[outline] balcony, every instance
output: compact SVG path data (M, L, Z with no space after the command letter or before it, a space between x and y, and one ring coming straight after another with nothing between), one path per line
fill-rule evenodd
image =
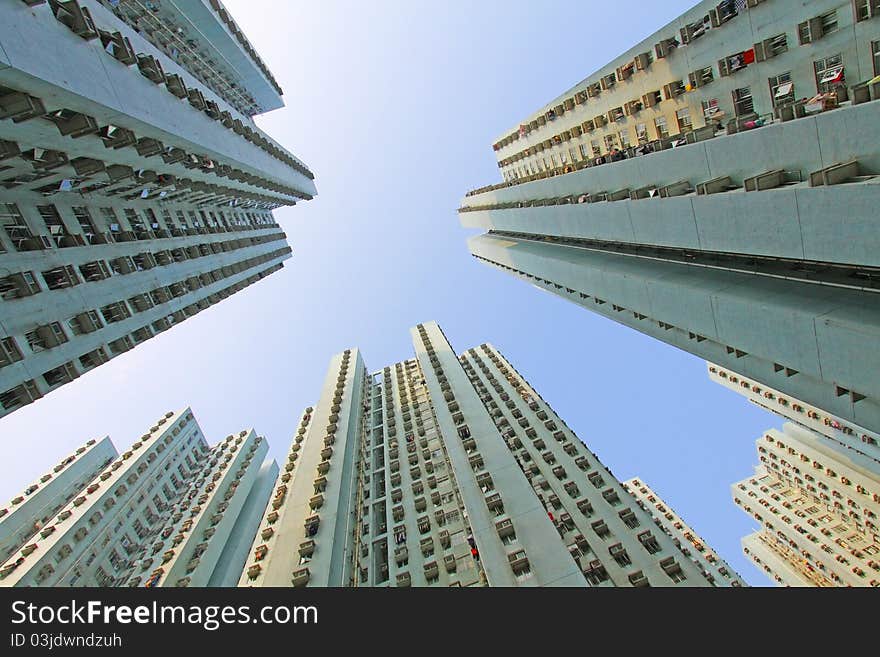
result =
M439 577L439 569L438 565L436 561L429 561L431 562L426 562L423 566L424 575L427 580L430 581Z
M307 558L313 556L316 546L316 542L313 540L308 540L301 543L298 550L301 557Z
M631 574L628 577L630 584L634 587L650 587L650 584L647 578L642 571L638 571Z
M529 570L529 561L526 553L523 549L516 552L508 554L508 563L515 574L521 574Z
M294 587L298 588L305 587L309 583L310 579L310 570L306 567L297 570L293 572L292 579L292 583Z
M503 502L501 497L499 493L494 493L486 497L486 502L487 508L492 511L497 512L502 512L504 507Z
M508 519L503 519L495 522L495 527L497 532L500 538L504 538L509 537L515 535L515 532L512 520Z
M404 572L397 575L396 579L396 583L397 587L411 587L411 577L408 572Z
M315 511L323 506L324 502L324 497L321 493L310 498L309 502L309 506L312 511Z
M312 537L317 534L320 523L320 517L316 514L305 519L304 523L304 527L306 536Z

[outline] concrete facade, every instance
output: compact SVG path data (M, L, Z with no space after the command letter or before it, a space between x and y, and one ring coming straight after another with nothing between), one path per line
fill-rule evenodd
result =
M714 582L716 586L726 586L737 587L746 586L745 582L717 552L705 541L658 495L639 478L633 478L623 483L624 488L636 499L639 505L650 513L655 523L664 530L691 560L702 569L704 576Z
M118 454L108 436L100 440L91 440L63 459L49 471L45 473L36 481L32 482L8 504L0 510L0 561L6 561L10 555L22 547L72 499L80 493Z
M0 586L227 586L236 584L279 469L274 462L265 458L269 445L252 430L243 431L210 448L189 408L164 415L119 457L108 438L90 443L82 450L62 461L27 501L16 502L16 509L0 518L0 532L9 548L0 565ZM29 531L18 531L34 518L39 524Z
M744 553L775 582L788 586L861 586L880 587L880 526L876 523L880 512L880 481L870 459L834 443L801 426L786 422L782 431L769 430L757 442L760 463L753 476L731 486L734 502L752 516L760 525L758 531L742 539Z
M0 416L13 411L281 268L292 251L270 211L315 196L314 174L254 125L252 115L281 105L281 89L220 3L195 1L151 3L84 0L80 2L5 3L0 10L0 404Z
M789 420L826 438L845 450L850 450L863 456L867 459L871 469L880 475L880 435L875 433L819 408L812 406L801 400L788 397L778 390L760 384L736 372L730 371L714 363L707 363L709 379L745 397L752 403Z
M139 548L140 543L160 524L162 517L186 486L186 482L207 449L204 438L189 408L167 414L108 467L104 468L79 495L65 505L53 520L49 521L35 538L6 560L0 568L0 586L112 586L118 584L129 559Z
M416 357L369 374L357 349L349 349L333 358L317 405L304 411L241 579L239 586L708 586L712 584L652 520L623 487L496 349L487 344L457 355L436 323L428 322L410 330Z
M252 430L246 430L231 436L211 449L203 460L201 469L191 475L187 488L165 516L161 529L145 541L133 560L127 577L123 577L123 584L132 587L145 586L206 587L213 578L216 586L234 584L240 572L236 572L233 580L229 582L229 567L223 566L217 571L230 540L240 545L242 537L246 543L253 540L253 534L243 537L233 534L237 530L256 529L255 520L260 517L263 506L249 505L248 512L253 514L254 520L248 521L249 516L241 517L249 496L260 478L268 448L267 442ZM265 486L265 475L257 492L268 493L271 486ZM232 554L227 554L225 560L239 560ZM266 503L268 494L260 495L262 503ZM241 552L230 546L236 555Z
M512 132L495 143L505 182L468 192L459 211L462 225L488 231L468 241L474 257L620 323L723 366L873 431L880 429L880 393L876 378L880 315L876 301L880 226L875 208L880 197L880 107L877 85L859 85L876 75L874 53L879 51L874 6L831 0L793 3L765 0L731 15L731 3L703 2L529 118L526 133ZM624 159L608 157L603 138L663 116L671 137L647 136L654 152L638 154L634 137ZM654 88L661 90L657 103L578 135L574 127ZM778 35L786 35L786 49L771 57L760 57L728 75L720 75L719 57L766 48ZM840 98L838 108L804 115L818 84ZM593 156L571 158L562 166L560 153L590 143L592 134L603 143L600 165ZM790 73L794 96L774 108L769 79ZM751 86L754 114L736 116L732 92ZM843 77L823 84L818 69L841 55ZM713 69L712 84L690 85L688 71ZM617 71L651 50L653 61L630 74ZM616 83L585 99L579 94L613 73ZM714 99L725 117L704 118L701 107ZM697 23L708 27L687 44L681 35ZM675 126L675 114L689 108L692 124ZM746 129L745 122L764 117L765 126ZM528 145L528 153L508 164L508 159ZM674 36L680 41L672 50L662 43ZM542 165L553 152L558 166ZM820 21L828 30L818 39ZM529 173L516 172L528 163Z

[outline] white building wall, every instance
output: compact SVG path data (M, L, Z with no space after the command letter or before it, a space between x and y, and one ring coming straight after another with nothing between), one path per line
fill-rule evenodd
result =
M662 528L694 563L703 570L704 575L717 586L746 586L745 582L715 550L710 546L661 498L640 478L633 478L623 483L625 489L650 513L656 524Z
M261 466L256 478L247 496L233 528L230 532L207 586L212 587L227 587L236 586L244 569L253 542L265 509L278 478L279 470L277 463L267 457Z
M12 499L0 512L0 560L4 561L14 552L19 549L57 513L68 502L81 492L118 454L109 437L98 440L91 440L63 459L49 471L24 488L23 492Z
M318 405L304 412L240 581L239 586L631 586L708 586L710 582L611 475L494 348L486 345L457 356L436 322L411 329L416 358L388 366L368 377L356 349L333 357ZM511 418L528 419L521 438L507 430ZM356 355L356 378L347 365L346 355ZM522 410L505 402L522 398Z
M154 540L148 540L134 564L133 573L125 582L130 587L145 586L203 587L207 586L231 537L245 503L259 476L269 445L251 429L230 436L213 448L205 458L203 467L192 475L187 489L170 511L170 517Z
M124 568L128 557L149 534L151 528L161 520L161 514L185 487L191 464L196 464L205 446L204 438L189 408L167 414L105 470L77 497L63 508L52 523L45 526L34 540L0 565L0 585L80 586L113 585Z

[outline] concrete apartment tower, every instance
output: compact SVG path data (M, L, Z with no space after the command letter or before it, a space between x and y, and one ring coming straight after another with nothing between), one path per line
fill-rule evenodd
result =
M703 571L703 575L717 586L743 587L747 585L743 579L693 529L640 478L633 478L623 483L624 488L636 499L638 504L652 515L655 523L665 531L690 559Z
M49 471L28 486L7 505L0 509L0 562L5 562L11 555L22 547L38 532L71 500L75 497L117 457L118 453L108 437L98 440L91 440L63 459Z
M179 587L234 586L237 582L278 473L277 463L264 463L269 444L252 430L228 437L209 451L202 464L201 471L192 474L186 490L172 506L169 516L156 536L145 542L134 560L125 584L131 587L175 586ZM220 561L224 564L218 572Z
M745 554L774 581L784 586L863 586L880 587L880 478L872 467L872 461L863 455L834 443L815 433L793 423L786 423L781 431L769 430L757 441L760 463L753 476L731 486L734 502L759 522L759 529L741 540Z
M122 585L181 586L232 585L237 581L277 473L277 465L264 459L268 446L251 431L245 431L210 449L189 407L178 412L169 412L119 456L107 438L92 443L39 479L41 488L27 487L25 502L18 497L12 501L13 510L0 517L0 536L5 540L0 575L0 586L118 586Z
M880 259L880 177L880 84L871 80L880 73L880 12L874 0L816 0L809 2L707 0L700 3L507 131L494 145L504 182L468 192L460 207L461 224L487 231L468 242L473 255L486 263L627 326L754 379L872 431L880 431L880 305L877 300Z
M140 3L128 0L31 0L0 5L0 403L2 417L281 268L291 250L271 211L316 194L311 171L253 124L253 115L284 106L278 84L223 6L215 0Z
M429 322L410 330L416 357L370 373L356 348L333 357L318 403L304 411L239 584L243 586L660 586L708 586L712 583L588 449L499 351L487 343L457 355L436 323Z
M820 408L813 406L802 400L788 396L777 389L764 385L737 372L729 370L715 363L707 363L709 379L743 396L752 403L818 434L840 448L858 453L866 458L865 465L880 477L880 434L876 433Z

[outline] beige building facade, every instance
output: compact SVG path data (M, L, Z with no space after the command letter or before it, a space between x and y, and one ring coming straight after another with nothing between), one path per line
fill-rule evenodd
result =
M743 550L773 581L786 586L861 586L880 587L880 480L867 457L833 443L820 435L793 423L786 423L781 431L769 429L757 443L760 463L756 468L755 475L732 486L733 501L759 523L759 530L743 539Z

